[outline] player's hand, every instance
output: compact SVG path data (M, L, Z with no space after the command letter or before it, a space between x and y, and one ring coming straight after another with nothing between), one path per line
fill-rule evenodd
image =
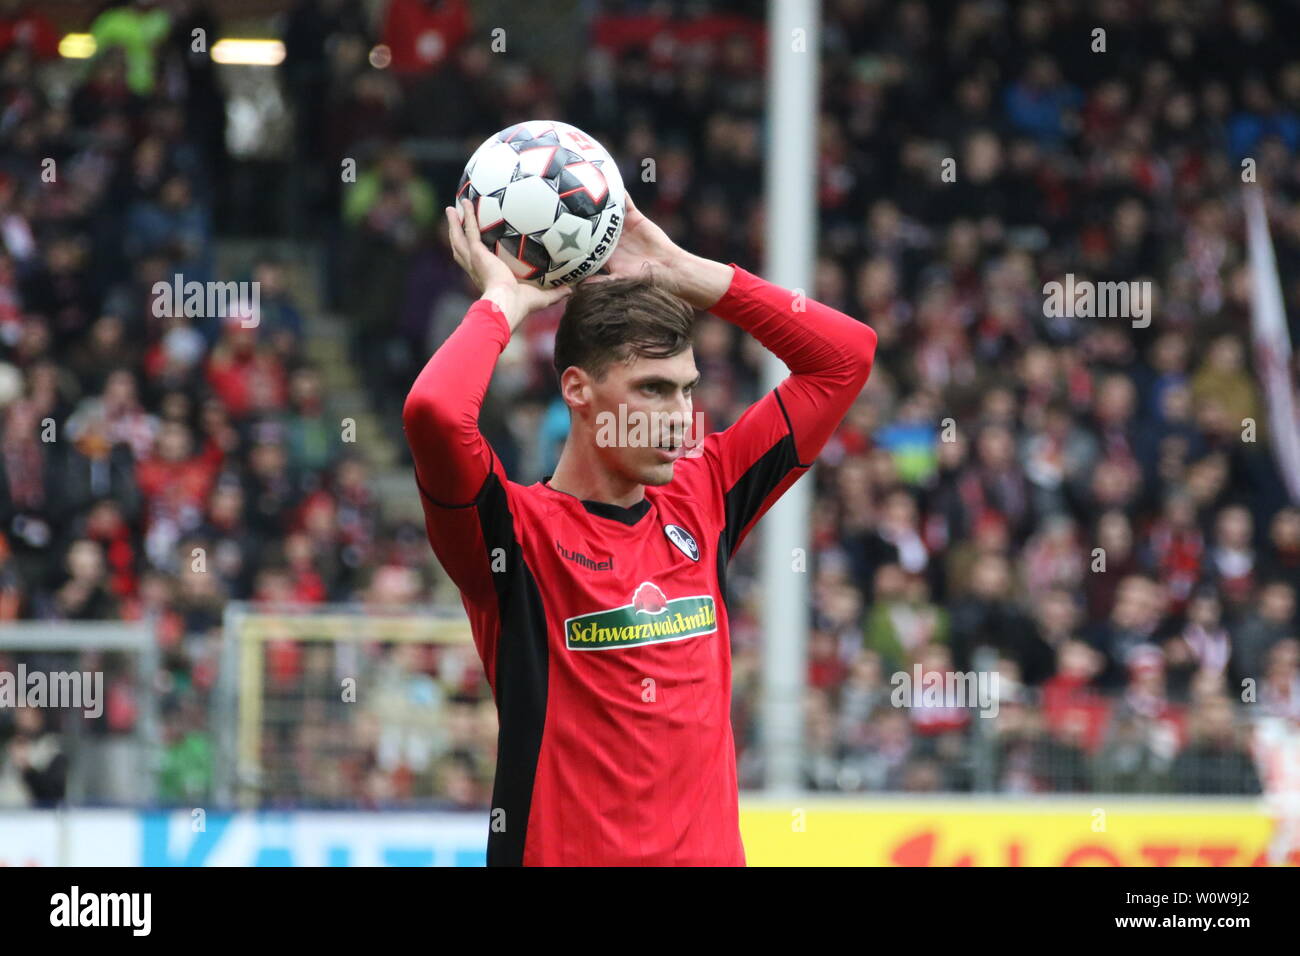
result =
M734 271L728 266L689 254L672 242L665 232L638 210L630 196L625 196L626 220L618 244L606 264L608 274L595 276L583 281L596 282L617 278L647 277L697 308L708 309L727 291Z
M481 240L479 228L472 203L467 199L462 199L459 210L448 206L445 211L450 242L454 258L482 294L482 298L492 302L505 316L512 331L531 313L560 301L571 293L571 287L563 286L553 289L543 289L518 279L507 264L496 256Z
M665 232L637 209L630 195L625 195L625 220L622 232L614 251L605 264L607 274L594 276L585 281L599 282L607 279L650 276L671 290L676 261L683 251L671 241Z

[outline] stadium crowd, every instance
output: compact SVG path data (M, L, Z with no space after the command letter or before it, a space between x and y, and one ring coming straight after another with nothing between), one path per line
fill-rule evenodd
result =
M1295 8L1248 2L826 0L818 135L820 244L813 295L875 328L880 346L871 381L814 469L805 778L812 789L1258 793L1249 722L1261 713L1300 719L1300 519L1269 453L1269 421L1253 366L1241 198L1244 159L1267 197L1293 341L1300 341L1300 65ZM360 456L345 454L302 343L311 330L272 257L255 265L264 303L261 325L154 317L153 282L214 277L214 217L226 165L210 64L187 51L193 13L157 24L147 3L127 29L145 40L103 47L62 100L42 83L51 32L29 8L0 25L0 620L160 619L166 738L162 801L200 797L211 786L213 739L205 709L216 678L223 602L455 600L415 526L385 520ZM295 118L291 166L309 232L329 236L331 303L353 322L372 402L392 420L415 374L474 296L448 258L437 215L460 171L409 145L450 141L463 158L489 133L522 119L561 116L611 147L638 206L692 252L762 271L764 137L764 31L749 3L598 3L575 84L550 83L544 56L498 58L463 1L391 0L372 23L359 3L301 0L286 17L280 83ZM369 650L388 707L356 721L336 707L313 709L305 688L334 665L287 642L269 650L269 677L286 701L308 701L274 738L291 768L270 799L381 804L433 796L461 806L486 805L494 759L493 706L476 662L457 651ZM533 316L503 355L482 426L516 481L549 475L568 425L548 364L558 313ZM742 786L762 783L757 730L762 602L752 540L730 571L736 734ZM712 427L725 427L758 395L761 348L707 315L697 325L698 401ZM1049 315L1042 286L1067 274L1093 281L1150 280L1156 292L1150 324ZM891 703L892 675L996 669L998 713ZM50 729L10 725L0 713L0 797L50 802ZM96 733L126 733L137 717L124 676ZM337 173L348 157L361 160L355 184ZM211 570L195 570L193 548L211 555Z

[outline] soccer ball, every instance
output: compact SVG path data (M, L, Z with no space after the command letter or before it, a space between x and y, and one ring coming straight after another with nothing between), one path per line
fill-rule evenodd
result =
M516 124L487 139L473 154L466 166L457 191L457 205L463 197L473 202L483 242L522 279L547 288L577 282L597 272L611 255L619 239L625 219L624 188L617 165L605 148L575 127L559 122L538 120Z

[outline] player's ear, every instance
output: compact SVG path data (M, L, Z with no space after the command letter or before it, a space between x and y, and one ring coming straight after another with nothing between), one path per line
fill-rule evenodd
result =
M586 371L576 366L569 366L560 376L560 390L562 398L571 410L586 408L591 404L590 383L590 377Z

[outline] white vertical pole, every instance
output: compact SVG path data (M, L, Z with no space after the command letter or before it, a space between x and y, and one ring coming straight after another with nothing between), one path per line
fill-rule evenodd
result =
M769 0L765 229L766 277L773 282L811 295L815 261L816 195L815 155L818 108L818 64L820 52L820 0ZM767 791L787 791L801 789L802 703L806 679L809 575L792 570L796 548L808 556L811 506L811 479L804 475L761 521L762 564L761 577L764 599L761 730ZM789 372L781 361L769 353L763 370L766 389L774 388Z

